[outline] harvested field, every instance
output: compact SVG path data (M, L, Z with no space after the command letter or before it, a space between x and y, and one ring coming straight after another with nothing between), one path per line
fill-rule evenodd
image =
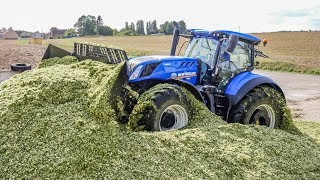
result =
M199 179L320 179L320 145L313 139L307 136L295 135L276 129L270 129L258 126L245 126L237 124L227 124L213 114L201 103L190 96L192 105L197 111L187 128L179 131L159 132L133 132L124 125L117 123L116 112L110 102L110 92L120 66L105 65L97 62L86 61L69 65L57 65L22 73L7 81L0 84L0 121L0 179L7 179L17 178L22 179L48 178L55 179L75 178L80 179L95 179L99 178L116 179L140 179L144 178L163 179L176 179L180 178ZM312 137L318 138L317 132L312 132Z
M320 51L319 53L320 46L320 42L319 40L320 36L320 32L276 32L272 33L265 33L253 34L262 39L265 38L269 40L269 42L264 48L261 44L258 49L264 52L271 58L269 59L257 58L262 63L260 68L268 70L284 71L305 73L312 74L320 75Z
M0 40L0 70L8 70L10 69L10 65L14 63L26 63L31 64L33 68L37 67L44 53L46 48L43 46L27 44L20 45L16 43L18 42L14 40Z

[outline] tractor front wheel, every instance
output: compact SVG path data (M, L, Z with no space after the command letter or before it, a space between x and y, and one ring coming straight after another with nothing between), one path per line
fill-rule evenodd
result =
M268 87L257 87L247 94L236 106L232 108L230 116L229 122L234 123L250 124L261 125L266 126L270 128L279 128L283 120L282 109L282 105L283 97L277 91L272 88Z
M181 88L173 85L170 85L168 88L160 89L153 92L152 101L154 102L155 108L149 112L146 117L146 129L154 131L164 131L184 128L188 123L189 116L189 112L186 98L183 94Z

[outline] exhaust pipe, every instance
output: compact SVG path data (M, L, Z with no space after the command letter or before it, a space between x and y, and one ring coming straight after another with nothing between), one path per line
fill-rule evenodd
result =
M173 23L175 27L173 38L172 45L171 49L170 56L174 56L176 51L177 46L179 41L180 29L180 28L179 24L175 21L173 21Z

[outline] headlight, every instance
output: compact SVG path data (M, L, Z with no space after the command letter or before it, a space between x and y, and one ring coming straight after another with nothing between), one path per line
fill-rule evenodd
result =
M142 69L143 65L140 65L140 66L136 68L134 72L133 72L129 78L129 80L133 80L137 78L138 78L139 75Z

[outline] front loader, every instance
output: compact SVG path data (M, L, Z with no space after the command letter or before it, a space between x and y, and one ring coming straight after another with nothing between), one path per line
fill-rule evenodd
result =
M246 34L231 31L221 30L210 31L198 29L190 29L187 34L180 34L179 25L174 21L175 28L171 50L169 56L151 56L137 57L129 60L125 51L117 49L91 45L75 43L73 53L64 50L52 45L49 46L43 58L46 59L53 57L62 57L68 55L76 56L79 60L88 59L96 60L107 63L115 64L125 61L123 69L119 76L120 80L114 93L122 97L119 90L125 84L141 95L149 93L155 108L142 115L140 122L147 130L162 131L182 128L186 126L190 118L190 107L188 104L187 99L182 91L182 87L190 91L198 100L202 102L214 113L220 116L226 121L231 123L254 124L266 126L270 128L279 128L283 122L282 104L280 103L279 98L284 99L284 95L280 87L270 78L253 73L255 56L263 54L262 52L258 52L255 48L261 41L259 38ZM189 41L188 46L183 56L176 56L175 54L180 37L184 37ZM126 108L129 115L133 107ZM156 86L161 88L155 89ZM129 104L125 102L122 104Z

